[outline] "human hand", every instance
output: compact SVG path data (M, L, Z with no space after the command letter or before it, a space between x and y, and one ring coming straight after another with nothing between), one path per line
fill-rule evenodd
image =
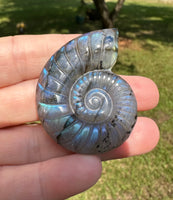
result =
M35 125L24 125L24 123L38 120L35 99L35 95L37 80L44 65L51 55L69 40L73 39L77 35L43 35L39 36L20 36L0 38L0 132L0 199L5 200L20 199L25 200L52 199L63 199L81 192L87 189L96 183L101 174L101 165L100 158L104 160L120 158L142 154L151 151L156 145L159 139L159 131L157 126L153 120L143 117L138 117L137 122L128 140L118 148L99 156L81 155L72 153L66 150L52 140L39 124ZM152 109L158 104L159 94L156 86L150 79L136 76L122 76L131 85L136 97L139 111Z

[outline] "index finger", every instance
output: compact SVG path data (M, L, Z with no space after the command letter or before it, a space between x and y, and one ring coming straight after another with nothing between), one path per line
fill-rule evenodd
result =
M22 81L27 80L33 79L38 77L42 68L50 56L56 51L63 45L74 38L78 36L77 34L70 34L66 35L58 34L51 34L47 35L34 35L12 36L0 38L0 47L1 45L0 52L0 87L3 87L18 83Z

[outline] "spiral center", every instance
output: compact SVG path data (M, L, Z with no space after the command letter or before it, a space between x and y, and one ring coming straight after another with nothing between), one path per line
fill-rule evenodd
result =
M94 97L90 100L89 101L91 108L93 105L93 109L97 109L99 107L100 103L99 101L101 100L96 97Z
M84 102L87 108L93 110L98 110L102 105L102 101L104 101L105 96L103 95L102 94L98 89L93 89L91 90L85 95Z
M85 79L85 76L88 76L84 74L84 75L77 80L74 84L71 89L70 98L70 103L73 113L80 119L87 122L94 123L100 123L107 120L111 114L112 113L113 105L112 100L110 96L107 91L101 88L99 83L96 84L93 80L94 79ZM83 79L84 80L86 81L84 83Z
M87 92L84 98L84 105L89 109L93 111L91 112L97 112L102 109L106 109L105 107L109 104L108 99L110 99L109 95L103 90L102 89L94 88L96 89L91 89L91 90Z

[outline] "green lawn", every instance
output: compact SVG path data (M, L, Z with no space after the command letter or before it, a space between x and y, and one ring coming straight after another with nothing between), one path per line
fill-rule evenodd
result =
M117 21L115 26L119 28L120 34L125 42L125 47L120 47L118 61L113 71L122 74L132 74L146 76L154 80L158 86L160 93L160 102L156 109L149 111L140 113L140 115L148 116L154 119L159 126L161 134L161 138L158 145L155 150L145 155L119 160L109 161L103 163L103 173L101 178L95 186L89 190L70 199L79 200L79 199L88 200L116 200L129 200L133 199L162 200L173 199L173 113L173 20L173 4L164 4L157 0L146 1L138 0L127 0L120 14L119 21ZM79 33L101 28L101 24L97 21L93 22L86 21L85 23L80 25L75 23L75 16L78 14L79 0L29 0L25 1L19 0L0 0L0 36L11 35L16 34L16 22L24 21L27 27L26 34L59 33ZM115 1L111 0L108 4L109 8L113 7Z

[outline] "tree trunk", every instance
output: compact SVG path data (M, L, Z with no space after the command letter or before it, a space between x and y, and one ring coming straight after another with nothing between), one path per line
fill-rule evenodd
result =
M106 28L110 28L114 27L114 22L118 15L122 7L124 2L126 1L124 0L118 0L118 1L115 7L112 11L112 12L109 13L109 11L105 2L105 0L93 0L94 3L100 15L102 22L103 27Z
M102 22L104 28L109 28L113 27L113 24L111 19L110 18L108 9L106 4L104 0L93 0L97 10L98 10L99 13L101 18Z
M118 0L118 1L115 7L110 14L110 17L112 21L115 21L116 17L117 18L120 11L125 1L126 0Z

